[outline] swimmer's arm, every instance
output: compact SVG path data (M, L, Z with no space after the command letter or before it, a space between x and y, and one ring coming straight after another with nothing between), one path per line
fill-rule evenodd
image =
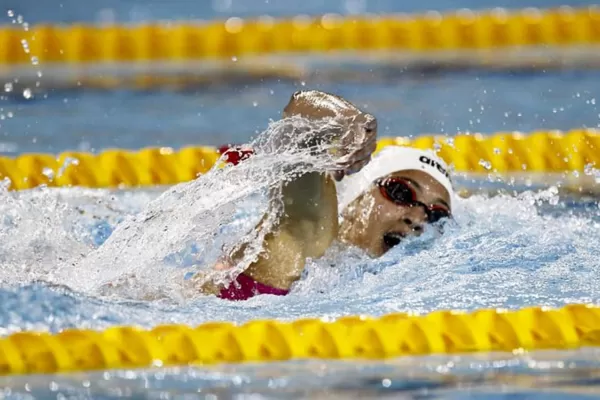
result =
M282 191L283 208L280 219L276 225L274 231L267 234L262 246L263 250L256 260L245 270L244 274L263 284L282 289L289 289L292 284L299 279L304 269L307 257L316 258L322 256L337 236L338 228L338 210L336 190L334 180L328 174L314 172L305 174L291 182L284 184ZM207 282L201 288L202 292L217 294L220 288L213 283ZM231 266L235 265L243 256L244 246L230 257ZM278 202L272 202L269 212L273 213L279 211L274 207L280 207Z

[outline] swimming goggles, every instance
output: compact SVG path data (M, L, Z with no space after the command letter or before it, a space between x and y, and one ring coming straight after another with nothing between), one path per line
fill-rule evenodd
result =
M410 206L408 207L420 206L424 208L429 223L434 223L444 218L449 218L451 215L450 211L445 207L437 205L429 205L417 200L417 194L409 183L404 179L397 177L392 177L390 178L379 179L375 182L379 188L382 195L388 200L402 206Z

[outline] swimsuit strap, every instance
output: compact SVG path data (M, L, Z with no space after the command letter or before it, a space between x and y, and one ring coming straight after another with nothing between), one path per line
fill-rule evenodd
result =
M256 295L267 294L282 296L286 296L290 291L269 286L256 281L252 278L242 273L226 287L221 290L218 297L229 300L246 300Z

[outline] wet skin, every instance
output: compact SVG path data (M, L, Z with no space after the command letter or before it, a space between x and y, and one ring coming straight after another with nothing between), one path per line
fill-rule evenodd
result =
M339 229L338 238L343 242L362 248L372 257L378 257L384 254L404 237L421 234L428 221L424 206L417 205L412 206L395 204L384 196L377 185L373 184L370 189L362 194L345 208L342 213L343 219ZM450 211L450 195L444 186L423 171L417 170L407 170L393 173L387 176L401 178L407 182L414 191L418 201L428 206L436 206Z

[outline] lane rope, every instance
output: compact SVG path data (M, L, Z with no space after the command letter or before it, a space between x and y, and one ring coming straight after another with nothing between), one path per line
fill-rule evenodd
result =
M466 10L445 13L433 12L418 15L348 16L329 14L317 17L302 16L278 19L267 17L245 20L235 17L225 21L162 23L158 22L139 25L35 25L25 30L21 27L8 25L0 26L0 65L31 64L34 56L37 64L56 63L80 64L101 63L147 63L157 61L183 61L209 59L228 59L255 55L377 50L426 52L435 50L492 49L520 46L571 46L596 45L600 43L600 6L592 6L585 8L564 7L549 9L528 8L519 10L494 9L478 12Z
M396 313L376 318L349 315L328 323L320 319L301 319L290 322L267 320L252 321L238 326L225 322L212 322L193 327L182 325L160 325L148 330L127 326L118 326L101 331L69 329L56 334L29 332L19 332L0 339L0 374L29 374L180 365L206 365L223 363L268 362L299 359L380 359L413 355L442 354L500 351L508 352L553 349L567 349L600 345L600 307L580 304L571 304L558 309L531 307L515 311L484 309L466 313L451 311L437 311L424 315Z
M218 148L206 146L187 147L177 150L167 147L142 149L137 151L110 149L94 154L83 152L66 152L58 155L42 154L24 154L14 157L0 157L0 180L5 179L9 189L16 190L28 189L43 185L56 187L79 186L94 188L138 187L157 185L168 185L189 181L206 172L215 165L227 147ZM516 132L498 132L488 136L480 134L460 134L453 137L437 135L420 136L412 139L400 137L379 139L378 150L389 145L401 145L435 149L457 172L476 173L560 173L574 171L582 172L600 166L600 129L574 129L566 132L556 131L534 131L527 134ZM223 161L237 163L237 151L228 151Z

